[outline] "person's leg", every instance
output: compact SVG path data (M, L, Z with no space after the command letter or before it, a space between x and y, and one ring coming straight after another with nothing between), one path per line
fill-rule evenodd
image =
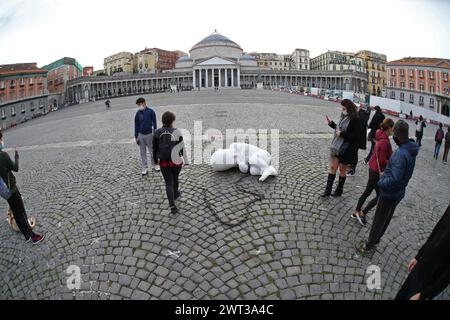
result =
M446 162L447 162L448 153L450 148L450 146L446 144L445 143L444 148L443 161Z
M440 151L441 145L443 143L438 143L436 147L437 147L436 154L436 159L438 159L438 156Z
M150 154L150 163L153 169L154 167L155 169L155 162L153 158L152 146L153 138L153 134L150 134L143 136L143 138L145 142L146 147L147 147Z
M366 200L370 195L374 189L376 183L374 179L374 175L371 173L374 171L370 170L369 171L369 176L366 187L363 193L360 197L357 204L356 209L357 212L361 211L363 205Z
M34 234L29 224L21 195L19 191L15 191L8 200L8 203L13 213L14 218L19 229L26 239L27 240Z
M140 153L142 162L142 167L143 171L147 169L148 169L147 154L146 149L146 145L142 134L139 134L138 137L139 145L140 149Z
M376 243L378 244L380 242L381 238L384 234L385 233L392 218L394 214L396 207L398 204L398 202L394 202L396 203L392 203L388 212L387 218L384 223L382 231L379 235L379 236Z
M330 195L335 196L341 196L343 192L343 188L346 180L346 176L347 170L348 165L340 163L339 166L339 178L338 185L333 194Z
M332 187L336 176L336 172L339 165L339 160L337 157L333 157L333 155L330 159L330 164L329 173L328 175L326 187L324 193L321 194L321 197L326 197L331 195Z
M174 189L174 194L176 198L178 197L180 193L179 192L179 176L181 169L181 167L173 167L173 171Z
M371 250L377 243L381 237L385 229L386 221L390 221L390 216L392 207L395 203L391 200L384 198L380 197L378 201L376 210L367 242L366 243L366 250Z
M169 202L170 207L174 207L175 206L174 199L174 182L172 168L168 167L161 167L161 172L165 181L166 194Z

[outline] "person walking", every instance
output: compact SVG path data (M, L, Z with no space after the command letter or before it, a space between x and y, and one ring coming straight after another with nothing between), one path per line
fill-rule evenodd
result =
M366 214L377 204L379 196L378 182L380 177L383 173L387 165L392 152L392 148L388 137L393 133L394 122L391 118L387 118L383 120L381 128L376 133L376 139L377 141L369 163L369 175L366 187L359 199L355 210L351 217L357 219L361 225L366 226ZM371 194L375 189L376 195L366 206L363 210L361 210L366 200Z
M450 148L450 127L449 125L447 133L445 135L444 151L443 158L443 162L447 162L448 153Z
M358 109L358 119L360 128L359 129L359 133L358 138L359 142L358 149L365 150L367 149L367 135L368 121L370 117L370 107L366 108L360 107ZM358 151L357 149L355 163L349 165L349 169L347 173L347 177L351 177L355 175L358 161Z
M347 168L349 164L354 163L357 156L358 145L359 125L355 103L348 99L344 99L341 103L342 109L341 117L339 123L337 124L330 120L328 116L326 118L329 126L335 130L333 139L330 148L330 163L329 172L325 192L321 194L321 197L334 196L341 196L343 192L343 188L346 180ZM339 169L339 180L338 185L333 194L331 193L336 174L338 167Z
M155 131L153 138L153 158L160 164L161 172L165 182L166 194L169 202L171 213L174 214L178 213L178 209L175 204L175 202L181 195L179 188L179 176L183 163L183 137L178 129L174 128L175 114L167 110L162 116L163 127Z
M17 225L20 231L24 236L27 242L30 241L34 244L41 242L44 238L44 234L38 234L33 232L28 219L21 194L17 186L15 177L12 171L18 172L19 168L19 154L16 148L15 151L15 158L13 162L7 152L3 152L4 146L3 134L0 131L0 176L10 191L11 194L7 201L11 210Z
M428 239L418 252L416 256L408 263L408 271L409 275L400 289L396 296L395 300L425 300L432 299L444 290L450 283L450 204L444 214L434 228Z
M377 131L380 127L382 122L385 118L380 107L378 105L373 109L375 109L375 113L370 122L368 127L370 131L368 135L368 139L371 143L371 147L369 152L367 156L364 160L364 162L366 165L369 161L371 157L376 141L376 133Z
M416 125L416 130L415 134L416 138L416 142L418 143L419 147L421 147L421 142L423 137L424 129L426 126L426 124L422 116L423 115L420 115L418 121L417 119L415 123Z
M151 163L153 171L159 171L159 166L155 164L155 160L152 155L152 150L153 132L157 129L157 125L156 114L153 109L148 107L144 98L141 97L136 100L136 104L138 105L139 109L136 113L135 118L135 130L134 132L136 144L140 147L140 152L142 163L142 177L148 174L147 147L151 157Z
M375 245L377 245L384 234L388 226L398 204L405 197L405 190L414 171L416 157L418 153L419 147L414 141L409 139L409 126L404 120L400 120L394 125L393 134L393 138L395 142L399 147L392 155L386 168L378 183L379 191L379 198L376 210L370 232L367 242L362 242L357 248L358 252L362 254L372 253L374 249Z
M444 138L444 132L442 128L443 127L442 123L440 123L435 135L435 144L434 155L433 155L435 159L438 159L438 157L441 145Z

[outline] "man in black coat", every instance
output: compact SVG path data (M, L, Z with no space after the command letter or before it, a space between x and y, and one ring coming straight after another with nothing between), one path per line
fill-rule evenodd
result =
M367 156L364 160L366 164L368 163L371 157L376 141L375 136L376 138L376 131L380 128L381 124L385 118L379 106L375 106L375 111L376 111L369 124L368 128L370 129L370 133L369 134L368 139L371 143L371 147L369 152Z
M443 216L433 230L431 234L414 259L412 259L408 266L408 270L409 274L405 282L395 298L398 300L419 300L432 299L445 289L450 284L450 204Z
M358 149L365 150L366 150L366 141L367 141L366 137L368 125L368 121L370 117L370 107L364 108L359 106L358 115L359 130L358 137ZM352 164L349 165L349 169L347 173L347 176L352 176L356 173L356 169L358 158L358 154L356 154L356 162Z

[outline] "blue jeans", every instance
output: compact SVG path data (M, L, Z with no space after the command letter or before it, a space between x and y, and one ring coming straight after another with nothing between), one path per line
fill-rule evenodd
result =
M436 142L435 147L434 154L434 156L437 160L439 153L442 142Z

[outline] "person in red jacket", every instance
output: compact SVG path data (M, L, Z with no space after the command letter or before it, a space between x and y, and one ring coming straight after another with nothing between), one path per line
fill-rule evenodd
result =
M369 161L369 178L365 190L359 199L355 210L350 217L357 219L362 226L366 225L366 215L377 203L379 195L378 184L380 176L386 167L392 152L392 148L388 137L393 133L394 121L389 118L382 120L381 129L378 129L375 136L376 142L373 152ZM376 192L376 197L369 202L363 210L361 210L364 203L374 189Z

